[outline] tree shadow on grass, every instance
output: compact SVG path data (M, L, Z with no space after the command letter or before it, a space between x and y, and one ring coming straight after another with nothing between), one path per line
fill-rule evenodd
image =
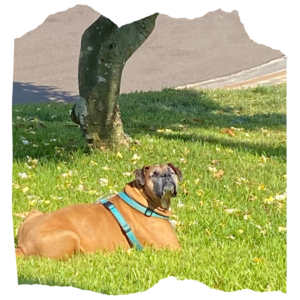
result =
M209 137L197 134L178 134L166 135L162 133L155 131L160 128L169 128L178 131L178 124L184 124L188 125L192 128L203 128L215 130L218 128L242 127L246 130L256 130L262 127L284 130L286 123L286 114L274 112L270 113L267 106L265 106L266 113L262 112L250 116L243 112L244 108L238 105L226 106L210 98L206 92L201 92L193 90L182 90L166 89L160 92L143 92L120 95L119 100L123 123L125 132L131 135L138 133L155 135L167 139L180 139L186 141L192 141L199 140L218 145L222 145L233 148L237 148L254 153L263 154L269 156L277 156L286 157L286 149L285 145L275 147L261 143L243 142L213 137ZM89 154L89 151L83 138L81 132L77 127L67 128L63 122L70 121L69 111L73 105L61 105L57 103L52 103L53 110L42 109L35 112L36 116L42 121L52 122L60 120L62 128L49 126L45 131L48 136L60 136L61 141L60 144L55 146L63 147L68 151L75 151L79 150ZM272 91L263 88L249 91L248 99L257 100L255 97L274 95L284 96L282 90L278 91L275 86ZM50 155L53 151L53 146L50 144L47 151L45 147L35 148L31 150L31 156L37 158L45 156L51 159L59 160L64 158L58 156L54 158ZM14 148L14 159L26 157L28 146L23 147L19 142ZM28 108L24 108L22 117L24 116L29 117L36 109ZM70 145L69 140L77 140L77 144ZM51 117L55 113L55 120Z
M275 156L280 157L284 159L286 158L286 145L279 145L275 147L261 143L246 142L240 141L233 141L221 138L212 137L200 135L192 135L183 134L179 135L176 134L168 135L161 133L154 133L155 136L162 137L165 139L178 139L191 142L196 141L201 141L216 145L221 145L229 148L233 148L250 152L253 154L263 155L267 157Z
M247 130L254 130L263 127L267 127L274 128L286 125L286 114L277 112L267 113L263 112L249 116L244 112L247 108L240 105L224 106L209 97L205 91L187 90L182 90L166 89L160 92L145 92L126 94L120 95L119 99L123 122L126 128L147 129L151 130L151 126L158 127L169 128L180 123L183 124L190 124L194 127L208 128L211 127L242 127ZM265 89L253 89L248 96L250 101L260 96L264 95ZM276 95L276 86L274 93Z

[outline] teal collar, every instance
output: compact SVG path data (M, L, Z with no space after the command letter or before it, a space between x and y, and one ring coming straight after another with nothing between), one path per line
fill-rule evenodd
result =
M155 217L164 219L168 220L169 218L169 217L159 214L148 208L147 208L133 200L129 197L123 192L121 192L117 195L121 198L129 205L140 212L149 217Z

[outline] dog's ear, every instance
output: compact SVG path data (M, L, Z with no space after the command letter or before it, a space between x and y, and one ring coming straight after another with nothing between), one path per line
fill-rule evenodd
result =
M174 171L178 177L178 180L181 181L183 177L182 172L179 168L175 167L173 164L169 163L167 165L174 170Z
M141 185L145 185L145 177L146 173L150 167L151 166L145 166L141 169L137 169L134 171L135 177L135 178Z

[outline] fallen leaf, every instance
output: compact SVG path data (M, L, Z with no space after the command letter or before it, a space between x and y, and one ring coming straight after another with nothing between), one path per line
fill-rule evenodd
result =
M187 189L183 188L182 191L186 196L187 194L188 196L189 192Z
M220 162L219 160L212 160L212 164L216 164Z
M128 177L132 175L132 173L130 172L127 172L123 173L123 176L128 176Z
M104 154L105 152L106 154L107 150L106 146L101 146L100 149Z
M203 190L199 190L198 192L197 190L197 194L200 196L204 194L204 191Z
M41 122L40 121L37 125L37 127L46 128L46 126Z
M230 136L234 137L237 135L233 132L235 131L231 129L226 128L228 129L224 128L226 129L221 129L221 131L219 132L227 134Z
M139 156L136 152L132 158L131 157L131 161L134 165L135 164L140 160L141 156Z
M189 121L200 123L205 123L205 121L201 119L192 119Z
M187 161L187 159L185 158L180 158L180 163L186 163Z
M24 212L20 213L14 213L14 215L16 215L18 217L22 218L26 218L26 216L30 213L28 212Z
M222 179L220 178L224 175L224 171L221 169L215 173L214 174L213 176L219 179Z
M22 189L23 193L25 193L30 189L27 187L25 187Z

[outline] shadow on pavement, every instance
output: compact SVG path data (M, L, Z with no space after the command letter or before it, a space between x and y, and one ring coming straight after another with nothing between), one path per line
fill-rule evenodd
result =
M78 96L66 91L62 91L57 88L53 86L38 86L31 83L17 82L13 82L13 99L12 104L24 104L35 103L52 102L69 103L73 103L77 100Z

